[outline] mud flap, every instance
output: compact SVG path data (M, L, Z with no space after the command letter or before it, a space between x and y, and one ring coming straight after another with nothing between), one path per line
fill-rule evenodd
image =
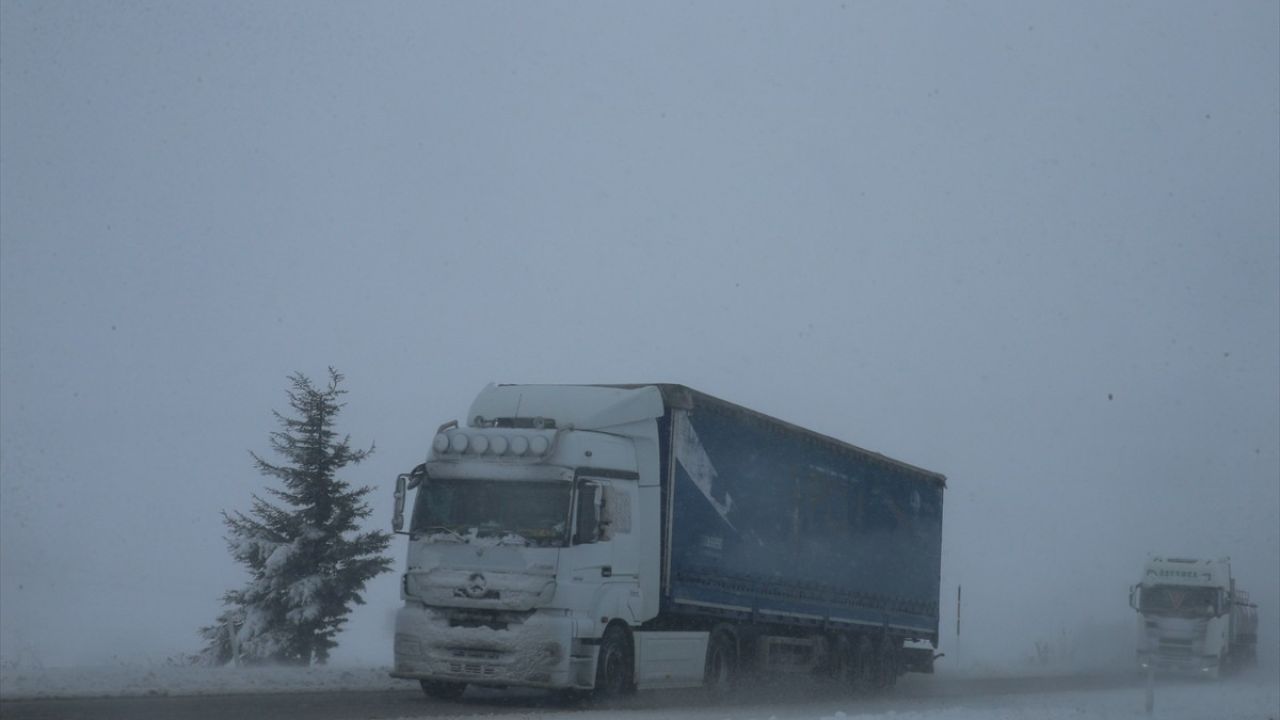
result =
M900 652L899 658L903 671L930 674L934 674L934 663L937 658L943 657L942 653L937 655L932 648L903 648Z

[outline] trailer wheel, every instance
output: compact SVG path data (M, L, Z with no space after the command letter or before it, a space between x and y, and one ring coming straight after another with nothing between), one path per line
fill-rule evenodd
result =
M1225 658L1226 665L1232 674L1240 672L1252 667L1256 666L1257 660L1256 644L1252 643L1238 645Z
M596 700L611 700L630 693L634 690L633 655L627 633L619 626L613 625L608 627L602 639L597 664L594 694Z
M890 637L884 637L877 644L877 653L875 679L875 690L887 690L892 688L896 685L898 674L898 654L896 644Z
M860 695L869 693L875 688L876 666L876 656L872 642L868 637L859 637L854 642L851 675L852 686L855 693Z
M467 686L466 682L460 682L442 681L422 679L420 685L424 693L429 697L440 700L455 700L462 696Z
M704 675L704 685L714 697L724 697L730 694L734 688L738 673L737 650L733 636L727 631L719 630L713 632L708 641Z
M823 671L825 679L840 686L851 688L855 682L856 676L855 664L856 660L855 646L848 636L841 635L831 642L832 649L830 658Z

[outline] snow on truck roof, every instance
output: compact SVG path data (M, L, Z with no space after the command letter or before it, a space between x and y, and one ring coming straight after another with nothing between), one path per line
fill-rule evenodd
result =
M692 410L702 405L731 412L826 445L834 446L862 457L922 475L945 487L945 476L773 417L679 384L653 383L645 384L587 385L521 384L487 385L472 403L467 423L496 418L539 417L553 419L558 427L572 426L582 430L597 430L662 417L668 408Z
M1172 584L1226 586L1230 583L1231 573L1229 558L1221 558L1216 560L1149 556L1144 567L1143 582L1149 584Z

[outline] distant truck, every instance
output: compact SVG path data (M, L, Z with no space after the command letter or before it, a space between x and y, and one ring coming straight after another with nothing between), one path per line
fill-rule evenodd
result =
M1255 605L1249 602L1248 594L1235 583L1229 559L1210 560L1152 557L1145 564L1142 581L1130 590L1130 605L1139 612L1138 661L1142 667L1162 671L1189 672L1216 679L1220 674L1254 664L1256 660L1257 617Z
M457 697L469 685L538 687L613 696L647 688L709 687L724 693L754 672L818 674L854 689L887 688L905 671L932 672L938 635L944 477L676 384L606 386L490 385L473 402L465 428L449 422L435 434L426 462L397 478L394 527L401 532L408 490L417 489L408 524L408 558L396 626L393 677L417 679L430 697Z

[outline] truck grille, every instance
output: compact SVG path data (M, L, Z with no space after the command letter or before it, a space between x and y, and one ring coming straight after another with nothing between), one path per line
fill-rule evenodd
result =
M1205 636L1208 626L1208 620L1204 618L1195 618L1153 614L1149 614L1144 618L1145 647L1157 662L1163 661L1165 665L1190 667L1203 655L1205 644Z
M497 668L492 665L473 663L469 663L449 662L449 668L450 672L456 674L463 674L481 677L490 677L496 674Z
M498 666L492 663L500 660L500 653L494 651L465 648L454 648L449 651L451 658L448 663L450 672L456 674L463 674L478 677L491 677L497 674Z

